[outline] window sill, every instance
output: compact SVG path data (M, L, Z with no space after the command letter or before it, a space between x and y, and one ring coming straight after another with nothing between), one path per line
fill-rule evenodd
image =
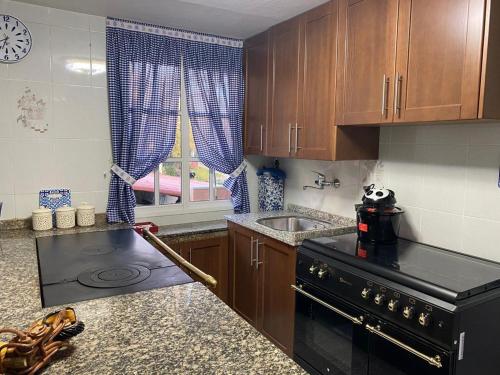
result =
M227 201L219 202L215 202L205 202L193 203L187 206L183 205L148 206L140 206L135 208L136 219L141 219L155 217L179 215L186 215L204 213L210 213L232 211L233 208L231 202Z

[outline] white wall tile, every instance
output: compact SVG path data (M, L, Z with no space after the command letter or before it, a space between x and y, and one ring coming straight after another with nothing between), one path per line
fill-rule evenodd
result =
M500 145L500 123L489 123L487 124L475 124L470 126L470 145Z
M421 237L422 242L436 246L459 251L462 249L462 235L464 227L463 222L463 216L446 213L442 212L426 210L421 210Z
M461 124L457 125L444 124L440 126L431 125L419 128L419 132L418 143L432 145L464 145L468 144L469 138L470 125L465 125Z
M8 90L9 94L7 100L9 108L9 115L13 136L16 138L33 138L40 139L49 138L52 132L52 89L50 84L46 83L31 81L14 81L12 80L8 82Z
M391 142L392 128L393 127L381 127L380 130L380 143L383 144L389 143Z
M94 197L93 204L94 204L96 209L96 213L105 213L107 208L108 198L108 190L104 191L98 192L93 193Z
M15 194L15 217L20 219L30 217L34 209L38 208L39 204L39 194Z
M0 79L4 79L7 78L8 74L8 64L0 64ZM1 81L0 83L1 85Z
M465 203L465 215L470 216L495 220L500 221L500 187L498 186L500 163L500 146L471 146L469 152L469 156L467 168L466 194Z
M1 11L3 15L4 14L6 13L6 6L7 0L0 0L0 13Z
M500 249L498 246L498 233L500 233L500 222L467 217L464 217L464 236L463 251L468 254L500 262Z
M109 141L85 140L56 140L55 145L55 152L57 160L61 167L61 177L63 186L67 187L74 191L78 191L82 192L89 191L104 191L108 189L109 171L111 164L111 154ZM106 177L103 176L106 172Z
M90 86L90 32L85 30L56 27L51 27L52 75L53 82L57 83Z
M86 14L73 12L54 8L49 8L49 18L50 24L54 26L76 28L89 30L89 16Z
M14 146L10 140L4 139L0 139L0 195L10 194L14 194L14 173L15 171L12 164L12 155L14 155Z
M97 16L93 15L89 15L90 31L105 33L106 29L106 18L104 17Z
M15 145L16 155L12 162L15 170L14 179L14 188L16 194L28 194L37 193L41 190L60 186L60 170L54 154L54 146L52 140L29 140L25 140L17 140Z
M421 200L423 185L424 168L418 157L422 154L424 146L413 144L391 144L389 152L384 161L384 167L389 175L389 187L397 192L397 199L400 204L412 206L417 206Z
M0 214L0 220L3 220L14 219L16 215L15 214L15 199L14 195L6 195L0 194L0 202L3 202L2 210Z
M422 167L425 168L420 198L419 206L423 208L448 212L462 215L465 196L465 182L466 170L467 146L443 145L426 145L421 155L416 157L423 163Z
M399 236L403 238L414 241L421 241L422 236L421 231L421 224L422 210L418 208L414 207L404 206L400 206L405 212L401 215L401 224Z
M23 22L32 22L44 24L49 24L49 8L15 1L6 1L5 10L7 14L14 16L19 19Z
M50 67L50 36L49 27L50 26L31 22L26 24L32 36L32 47L29 53L24 59L17 63L10 64L8 70L8 78L19 80L26 80L50 82L51 78Z
M92 86L97 87L107 87L106 72L106 42L104 33L96 32L91 32L90 36L91 38L91 51L92 73Z
M0 79L0 138L8 138L12 136L12 116L13 116L12 112L11 103L8 99L11 94L8 81ZM0 67L2 66L0 63Z
M110 139L110 131L108 117L107 94L105 88L96 88L80 86L58 85L53 85L54 125L54 138L82 139Z

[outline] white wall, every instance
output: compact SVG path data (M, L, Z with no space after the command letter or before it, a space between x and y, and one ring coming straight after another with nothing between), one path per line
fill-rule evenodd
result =
M0 64L0 201L4 202L2 219L29 217L33 208L37 207L39 190L47 188L71 188L74 205L86 200L96 205L97 212L104 212L106 207L109 172L111 157L105 67L105 18L10 1L0 0L0 13L15 16L28 26L33 38L32 50L25 59L15 64ZM32 119L26 128L17 118L22 112L17 102L23 95L27 87L38 99L42 99L46 104L38 119ZM43 133L36 131L30 127L44 129L47 124L49 129ZM91 75L91 65L95 73Z
M500 124L471 124L382 128L380 161L342 162L331 162L283 160L282 164L289 177L286 183L286 202L302 204L334 213L354 217L354 204L360 202L363 186L373 181L395 190L399 205L406 210L401 232L403 237L499 261L500 253L497 237L500 232L500 189L498 185L500 158ZM324 171L328 177L339 177L343 186L338 190L327 188L323 191L302 190L302 185L313 183L314 175L311 170Z

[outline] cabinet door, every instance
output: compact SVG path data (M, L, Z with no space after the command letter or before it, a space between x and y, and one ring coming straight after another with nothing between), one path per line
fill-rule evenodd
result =
M227 236L219 237L196 241L189 242L181 244L181 255L185 259L204 272L214 277L217 281L217 286L213 292L222 300L227 303L228 283L228 241Z
M295 309L295 295L290 286L295 283L296 250L295 248L267 238L261 238L258 246L257 259L259 266L261 291L260 298L261 308L261 319L259 323L259 327L263 334L264 334L287 354L292 356L293 350L293 336Z
M337 123L342 124L370 124L386 122L393 122L393 93L395 70L398 11L398 0L339 0L339 60L337 97L338 103Z
M297 124L299 72L299 48L300 28L299 19L295 18L275 26L271 31L271 74L272 79L270 97L270 109L271 109L267 150L268 156L287 157L292 154L292 140Z
M397 78L395 108L395 121L407 122L445 120L470 119L477 118L478 109L484 0L401 0L398 46Z
M262 154L265 150L265 140L267 128L268 82L268 31L245 41L246 65L246 110L245 133L245 154Z
M337 57L336 53L337 41L337 1L332 1L303 14L301 21L302 40L303 46L301 55L301 62L303 66L300 93L299 125L296 129L295 140L299 145L295 144L299 158L332 160L332 135L334 120L335 77Z
M254 263L254 240L256 239L251 232L238 228L236 229L231 229L232 246L232 265L231 269L232 303L232 308L252 324L256 326L257 318L258 275Z

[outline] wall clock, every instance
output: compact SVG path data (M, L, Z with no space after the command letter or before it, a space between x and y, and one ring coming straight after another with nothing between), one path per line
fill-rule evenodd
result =
M30 51L32 43L32 37L27 27L19 20L13 16L0 14L0 62L7 63L15 63L27 56Z

